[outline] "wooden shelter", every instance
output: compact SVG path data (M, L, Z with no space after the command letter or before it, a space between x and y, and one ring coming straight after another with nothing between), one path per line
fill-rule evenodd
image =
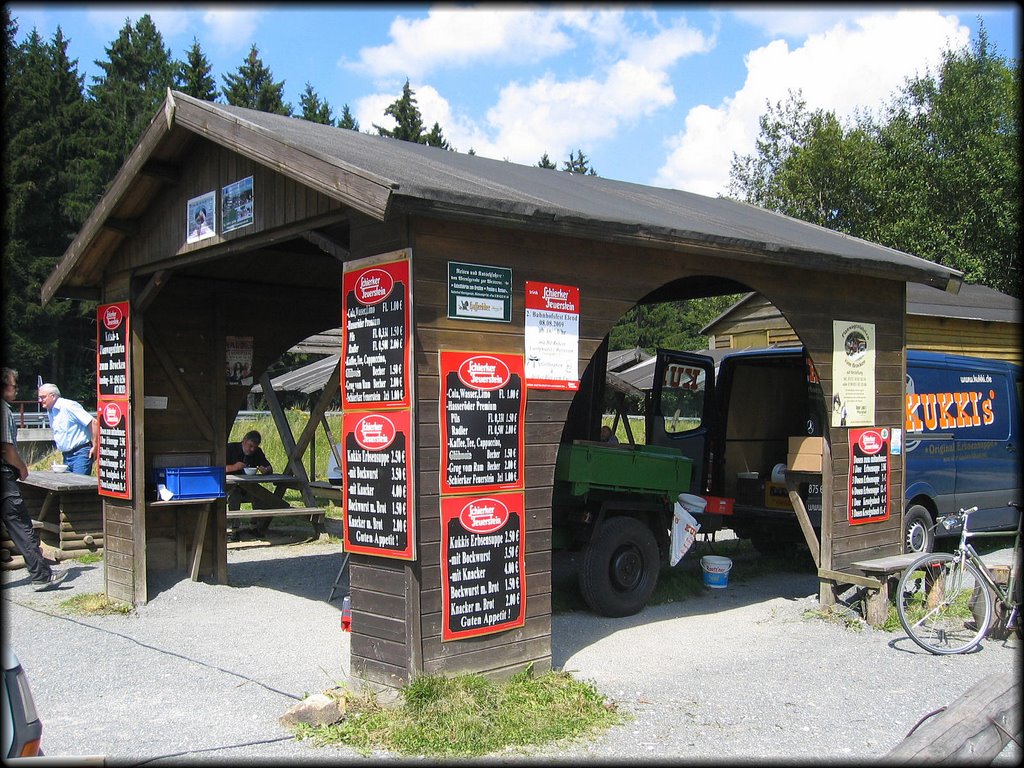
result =
M535 387L525 395L521 478L524 621L514 628L447 640L444 611L450 604L441 520L450 500L442 491L442 405L453 391L442 383L446 354L480 353L515 362L524 352L526 284L535 282L579 288L578 373L582 376L612 325L638 302L755 291L771 298L809 350L830 396L835 319L871 324L877 345L873 397L877 425L901 425L906 282L913 281L956 292L960 274L915 257L733 201L497 161L200 100L172 91L44 287L42 297L87 296L127 313L127 388L109 396L114 435L121 412L126 487L104 498L106 590L110 596L140 604L150 599L148 574L157 569L185 570L181 555L204 536L208 544L197 575L227 581L224 502L219 499L169 506L154 497L153 468L178 464L223 464L228 431L250 388L225 377L225 355L239 339L251 339L252 378L298 341L345 324L343 286L351 275L408 281L403 299L411 314L396 370L408 374L408 385L385 415L403 427L409 484L408 550L395 557L353 552L350 572L353 615L351 672L367 680L397 686L422 673L479 671L501 676L533 664L543 670L551 660L551 498L555 456L574 391ZM892 456L893 519L876 525L848 525L846 493L850 462L847 428L829 430L823 482L830 500L819 547L822 584L831 585L844 565L867 554L900 551L901 456ZM453 306L452 276L461 264L489 296ZM203 232L194 228L199 203L214 201L216 213ZM507 310L505 317L460 314L479 306Z
M906 348L1009 361L1019 365L1023 362L1021 300L984 286L964 284L956 295L926 285L908 282L906 306ZM783 315L762 295L750 293L740 299L700 331L711 336L711 349L736 349L754 347L780 347L799 346L801 342Z

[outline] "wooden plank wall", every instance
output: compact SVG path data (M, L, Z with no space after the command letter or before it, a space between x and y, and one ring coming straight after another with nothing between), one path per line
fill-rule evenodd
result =
M159 194L139 221L138 234L127 240L111 262L109 270L116 272L135 269L175 257L179 258L200 253L212 245L239 240L304 220L343 210L340 203L238 154L200 138L192 139L193 150L189 160L183 168L180 182L166 188ZM218 219L221 215L220 191L223 186L249 177L253 176L254 208L254 225L193 244L186 244L186 213L188 200L211 191L217 191Z
M1021 323L1001 323L933 317L910 316L907 323L907 347L916 349L1008 361L1021 366L1023 362Z

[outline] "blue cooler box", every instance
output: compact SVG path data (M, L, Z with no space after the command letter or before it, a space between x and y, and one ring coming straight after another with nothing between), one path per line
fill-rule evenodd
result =
M218 498L226 496L225 487L225 468L221 466L189 466L185 467L176 467L158 468L154 470L155 485L163 484L173 495L173 500L183 500L205 498Z

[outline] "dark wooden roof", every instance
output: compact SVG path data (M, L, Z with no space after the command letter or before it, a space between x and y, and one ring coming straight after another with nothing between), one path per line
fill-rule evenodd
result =
M186 155L190 136L198 135L271 168L382 222L398 209L444 217L475 220L603 241L723 254L735 258L919 282L956 292L961 273L904 253L736 201L505 162L317 124L294 118L199 100L172 91L41 291L44 302L56 295L100 284L103 267Z
M983 321L1001 323L1022 323L1022 305L1021 300L981 285L963 284L955 295L926 285L911 282L907 284L906 315ZM729 322L743 306L757 300L768 301L755 292L751 292L742 297L699 331L703 334L715 333L714 329L723 322ZM766 317L769 310L774 310L773 316L778 315L778 311L768 306L765 310Z

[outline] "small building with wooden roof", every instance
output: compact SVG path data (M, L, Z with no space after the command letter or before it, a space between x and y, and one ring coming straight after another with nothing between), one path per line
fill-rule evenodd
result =
M187 465L224 465L228 432L250 389L225 371L226 355L241 359L267 390L266 367L303 339L347 326L332 384L365 399L345 412L339 431L366 444L398 439L406 442L381 460L403 463L388 475L409 501L394 504L409 527L394 533L408 548L384 553L385 539L363 530L369 545L351 550L352 671L363 679L399 687L418 674L476 672L498 675L551 665L551 506L555 458L575 392L570 378L562 388L529 387L504 393L522 401L524 421L513 431L513 501L523 527L515 597L522 600L522 623L501 631L465 632L451 640L456 585L443 554L456 540L443 534L463 496L445 487L446 407L452 410L454 361L465 360L474 376L493 364L475 357L494 358L515 368L524 355L528 285L569 286L579 291L576 367L581 378L603 358L606 335L623 314L636 304L751 291L770 298L805 345L819 372L825 398L831 397L835 317L871 325L876 341L873 397L877 426L901 426L907 282L956 293L961 274L919 258L732 200L512 164L170 93L43 288L42 300L73 295L100 301L98 383L100 398L106 592L112 597L140 605L151 599L151 572L188 572L188 552L195 577L228 581L225 500L168 501L158 496L153 471ZM850 457L847 428L831 428L827 433L819 567L824 597L845 566L869 553L881 555L901 551L902 458L891 456L892 519L851 527L847 516ZM371 302L401 284L401 293L382 310L346 304L359 291ZM295 438L288 468L300 477L306 433ZM395 312L399 320L381 337L368 313ZM467 299L452 287L452 276L462 276L486 296ZM399 354L377 377L377 353ZM475 510L472 525L490 525L488 510ZM352 351L357 339L375 351ZM367 387L357 389L365 362Z
M1020 365L1024 359L1022 351L1022 315L1020 299L999 292L985 286L965 284L954 294L926 285L910 282L907 286L906 313L906 348L1009 361ZM701 333L711 336L709 346L713 349L729 349L800 346L801 342L780 311L760 294L749 292L702 329Z

